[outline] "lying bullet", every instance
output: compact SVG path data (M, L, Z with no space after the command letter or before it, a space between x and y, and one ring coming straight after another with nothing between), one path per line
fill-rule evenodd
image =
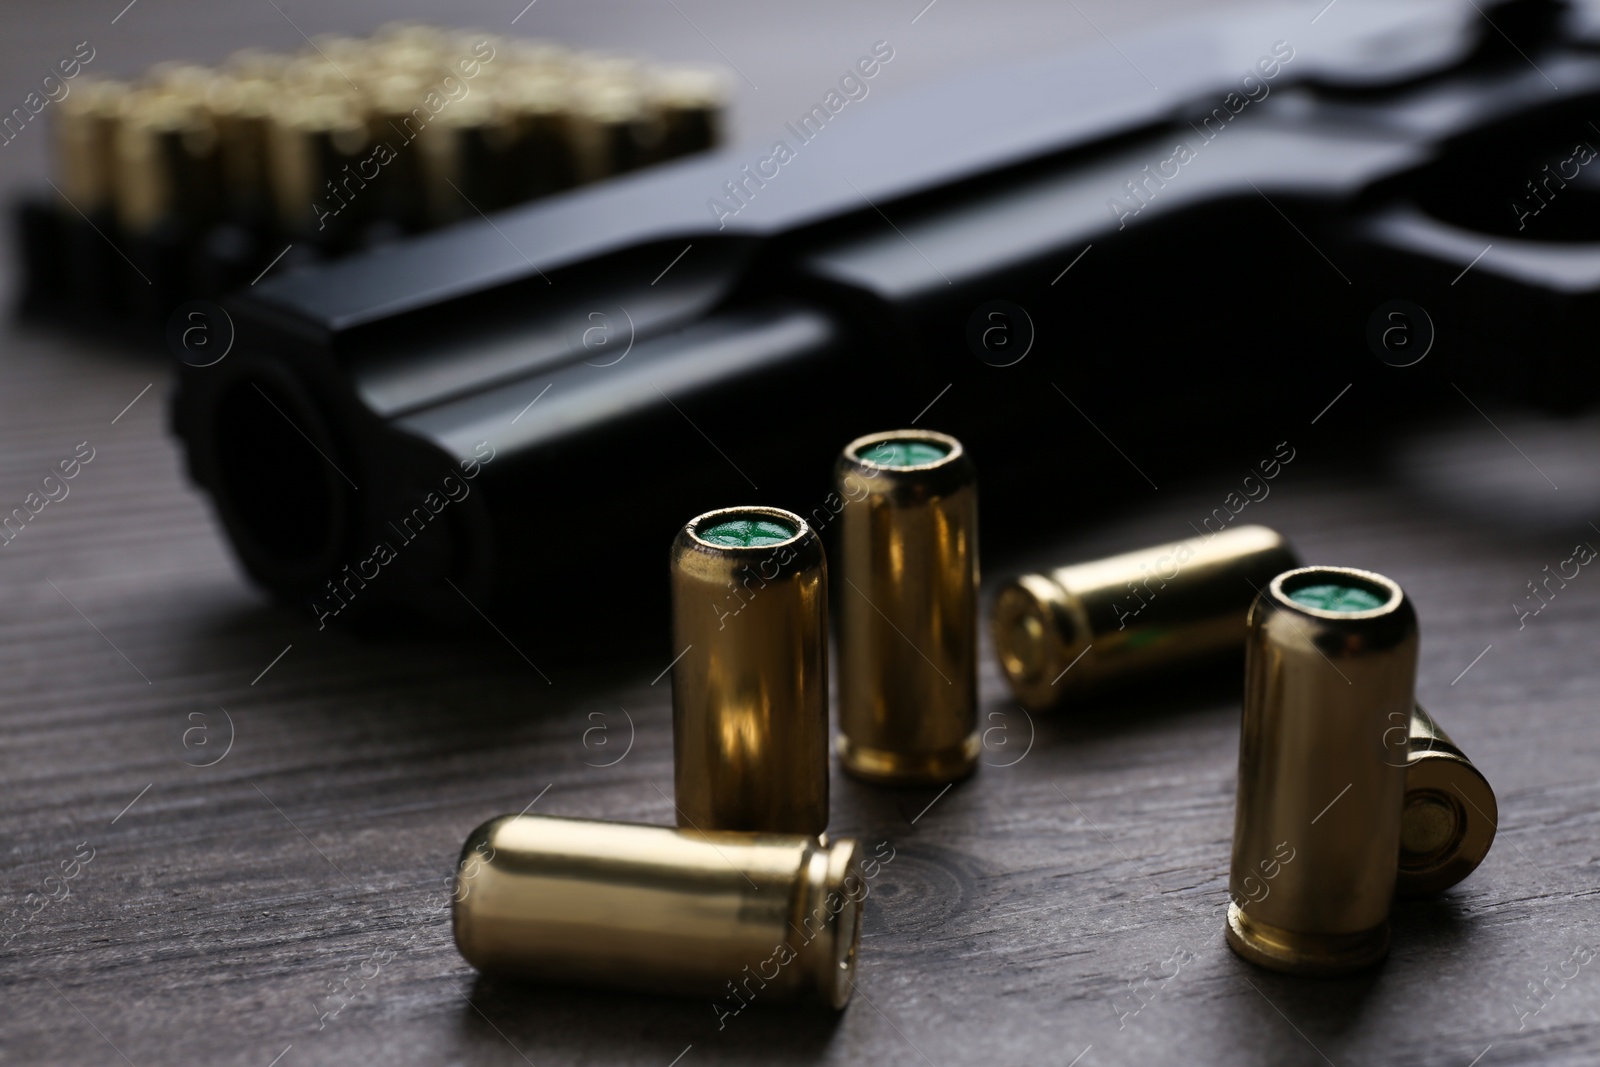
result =
M544 816L508 815L488 821L469 835L457 866L452 922L455 942L465 960L484 973L720 999L722 1012L736 1012L747 1002L813 999L840 1010L851 996L867 884L861 873L858 842L846 838L822 844L815 836L711 832Z
M1434 894L1455 885L1475 870L1487 855L1496 833L1498 814L1495 793L1482 774L1419 704L1409 716L1406 801L1403 813L1397 893L1405 897Z
M1106 688L1196 664L1241 648L1246 637L1246 614L1258 591L1278 573L1299 565L1293 549L1281 535L1265 526L1245 525L1213 534L1014 578L999 590L993 614L993 639L1005 676L1018 700L1031 711L1043 710Z

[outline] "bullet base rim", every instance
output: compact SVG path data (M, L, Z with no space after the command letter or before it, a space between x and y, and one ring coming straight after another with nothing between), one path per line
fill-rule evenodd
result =
M991 632L1004 677L1013 695L1030 711L1045 711L1065 702L1069 696L1078 694L1080 677L1063 676L1063 670L1084 650L1074 604L1069 594L1045 576L1028 574L1017 577L1003 587L997 596L990 622ZM1036 619L1040 628L1037 668L1029 672L1014 646L1014 624L1025 615Z
M981 749L981 734L976 729L958 744L932 753L912 753L887 750L859 744L842 734L835 741L842 768L853 777L876 784L897 785L940 785L960 780L969 776L976 770L978 753Z
M1432 793L1453 804L1462 824L1451 847L1431 858L1419 857L1402 851L1396 885L1396 895L1403 897L1418 897L1436 894L1457 884L1478 868L1491 848L1497 829L1498 809L1493 789L1481 773L1469 760L1448 751L1438 750L1413 757L1408 769L1407 795Z
M1310 976L1335 976L1353 973L1373 966L1387 955L1390 943L1390 927L1387 919L1377 927L1352 934L1315 934L1292 931L1251 920L1236 903L1229 903L1225 939L1235 953L1250 963L1279 972Z

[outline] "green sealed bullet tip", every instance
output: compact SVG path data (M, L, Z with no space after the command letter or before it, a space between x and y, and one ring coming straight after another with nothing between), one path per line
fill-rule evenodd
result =
M915 439L891 439L870 444L858 449L855 454L859 459L876 466L890 468L910 468L935 463L950 454L950 447L938 441Z
M1357 612L1373 610L1383 607L1387 600L1362 587L1333 584L1320 584L1301 588L1289 593L1289 599L1307 607L1330 612Z
M765 519L732 519L695 533L704 542L722 547L758 547L779 544L795 537L799 531L786 523Z

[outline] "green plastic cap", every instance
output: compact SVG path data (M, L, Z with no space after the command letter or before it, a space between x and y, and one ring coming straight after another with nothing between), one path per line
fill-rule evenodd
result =
M768 518L742 518L726 520L706 529L696 531L696 535L704 542L723 547L760 547L778 544L794 538L800 531L788 523Z
M951 449L941 442L919 439L889 439L856 450L857 458L881 467L906 468L931 464L949 455Z
M1330 612L1358 612L1372 610L1383 607L1387 600L1362 587L1338 584L1320 584L1303 587L1288 594L1291 600L1307 607Z

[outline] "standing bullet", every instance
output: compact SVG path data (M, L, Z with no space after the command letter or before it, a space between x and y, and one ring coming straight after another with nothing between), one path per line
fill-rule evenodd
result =
M973 772L980 744L977 728L977 490L975 466L957 438L930 431L904 430L870 434L848 443L835 464L835 492L841 500L837 601L839 614L840 730L837 745L843 767L858 778L892 784L943 784Z
M1226 938L1236 953L1263 967L1301 974L1341 974L1381 960L1389 945L1389 912L1396 882L1407 779L1407 745L1389 728L1408 719L1413 709L1418 633L1414 610L1398 584L1378 574L1342 567L1304 567L1278 575L1257 598L1249 613L1244 700Z
M680 655L673 668L675 782L678 825L701 830L737 830L821 834L828 821L828 758L827 568L822 542L801 517L772 507L735 507L709 512L690 521L675 538L671 551L674 639Z

